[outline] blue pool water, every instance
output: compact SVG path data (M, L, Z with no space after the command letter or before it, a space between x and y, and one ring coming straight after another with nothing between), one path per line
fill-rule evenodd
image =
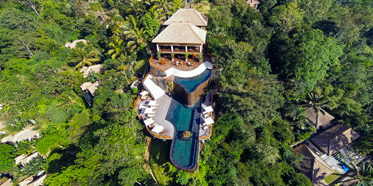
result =
M209 78L211 74L211 70L207 69L201 74L190 78L185 78L175 77L173 81L179 83L185 87L188 92L193 92L201 83L205 81Z
M343 169L347 172L349 171L349 169L345 164L341 163Z
M194 166L195 162L198 139L198 121L193 119L196 111L198 112L200 104L199 100L195 105L191 107L187 107L175 99L173 99L166 117L167 120L174 124L176 131L173 141L171 151L171 159L178 165L186 169ZM190 140L182 140L181 135L183 131L192 131L192 136Z

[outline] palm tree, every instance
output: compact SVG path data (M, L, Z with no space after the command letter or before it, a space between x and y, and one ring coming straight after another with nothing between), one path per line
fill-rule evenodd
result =
M95 50L88 52L85 47L81 48L76 48L72 49L72 55L68 57L68 61L71 63L78 63L75 67L75 69L82 67L87 65L91 67L92 63L100 61L100 59L98 55L98 52Z
M329 100L328 101L328 97L324 96L318 96L313 93L308 93L307 95L307 99L301 101L305 104L303 104L300 106L306 109L307 109L312 107L316 113L318 118L319 114L319 112L320 112L325 115L326 111L322 108L331 108L330 105L327 104Z
M349 171L345 174L333 173L334 175L338 175L341 177L339 177L337 182L342 184L345 183L349 185L360 186L373 186L373 170L371 164L367 164L363 162L358 166L353 163L352 162L352 166L350 166L346 163L344 164L348 167Z
M161 13L163 13L166 18L170 18L167 16L173 13L172 11L174 7L174 3L170 2L167 0L155 0L151 1L154 3L156 9L161 11Z
M123 60L124 60L127 55L127 53L125 49L126 46L123 40L115 35L113 36L113 40L110 44L109 42L109 47L111 48L108 52L109 56L110 54L112 59L117 59L118 57Z
M143 28L140 29L139 26L138 20L135 19L133 15L128 15L130 16L126 17L127 20L124 29L126 30L123 32L123 36L124 34L126 40L128 40L127 44L127 48L128 46L130 52L134 52L135 53L142 47L147 46L147 35Z
M162 15L160 10L156 10L156 7L154 6L148 10L150 16L155 20L160 21L158 22L163 22L166 18L163 14Z
M149 3L146 1L130 0L129 2L129 6L127 10L127 13L132 13L138 16L139 14L140 16L145 8L144 3L147 4Z

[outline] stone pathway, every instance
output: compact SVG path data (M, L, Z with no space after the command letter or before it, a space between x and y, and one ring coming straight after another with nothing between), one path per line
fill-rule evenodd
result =
M36 127L34 126L29 126L23 129L23 130L19 132L15 135L14 136L12 135L7 136L2 139L1 138L1 143L5 143L9 141L13 142L26 140L29 139L33 138L34 136L39 134L39 130L31 130Z

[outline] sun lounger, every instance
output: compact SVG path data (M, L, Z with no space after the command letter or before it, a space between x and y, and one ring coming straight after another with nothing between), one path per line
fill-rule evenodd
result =
M154 128L151 130L152 132L157 133L162 133L164 131L164 127L157 124L155 124Z
M154 117L156 115L152 114L147 114L146 116L150 118Z
M145 126L149 126L155 123L155 121L151 118L144 120L144 122Z
M144 109L149 108L143 104L140 104L139 109Z
M202 129L204 130L206 130L210 127L206 126L203 126Z

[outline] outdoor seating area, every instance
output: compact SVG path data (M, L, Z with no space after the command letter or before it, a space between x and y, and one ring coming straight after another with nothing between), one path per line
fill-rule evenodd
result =
M141 92L140 95L140 99L144 101L145 100L148 98L149 92L145 90Z
M201 114L202 120L203 118L202 128L203 130L207 130L211 124L212 125L214 122L214 120L212 118L212 114L213 110L211 106L207 106L203 104L202 103L202 107L204 110Z
M151 100L150 101L146 101L146 102L139 105L140 114L142 114L143 118L144 125L150 129L151 129L151 131L158 134L163 132L164 131L164 127L159 125L155 122L153 118L158 110L159 104L157 104L157 101ZM147 91L142 91L145 92ZM141 93L140 94L141 96Z

